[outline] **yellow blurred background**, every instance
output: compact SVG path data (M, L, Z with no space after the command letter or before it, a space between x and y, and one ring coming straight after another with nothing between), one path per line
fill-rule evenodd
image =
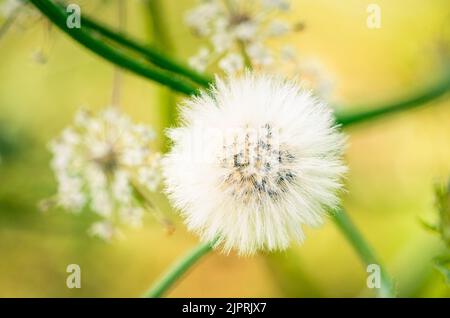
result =
M142 229L127 231L125 239L106 243L85 233L91 216L77 216L58 209L39 213L36 202L55 193L56 184L49 166L50 155L46 147L48 142L70 123L76 110L81 106L96 110L106 106L110 99L114 67L88 51L42 19L33 19L14 26L0 38L0 133L9 145L0 165L0 297L138 297L174 260L197 244L198 239L186 230L173 211L177 231L170 236L150 217L146 218ZM444 247L439 238L422 227L419 219L433 219L433 182L450 177L450 100L448 96L424 107L346 129L350 137L346 159L350 168L344 204L354 221L375 249L396 281L400 297L449 297L450 292L442 277L432 266L432 258L440 254ZM294 0L290 19L302 21L307 28L288 40L304 55L319 59L335 77L332 101L338 107L376 106L406 96L432 85L444 74L436 53L438 41L450 26L450 4L448 0L369 0ZM367 297L375 294L366 287L366 271L351 248L330 220L324 227L307 231L307 239L302 246L293 245L288 251L246 258L214 252L201 261L186 277L169 292L169 297ZM174 114L167 114L166 105L158 100L168 91L160 86L126 72L122 99L123 108L135 121L149 123L157 130L161 148L164 143L163 130ZM160 0L172 47L171 53L184 62L196 52L200 41L194 38L182 21L184 13L196 3L191 0ZM128 0L127 32L143 42L152 44L152 26L146 1ZM83 13L114 26L117 1L86 1L69 1L80 4ZM66 266L73 263L81 266L81 289L67 289L66 284ZM369 29L366 24L367 7L371 2L381 6L382 24L380 29ZM47 62L36 63L36 52L42 52ZM164 209L170 210L168 202L161 198Z

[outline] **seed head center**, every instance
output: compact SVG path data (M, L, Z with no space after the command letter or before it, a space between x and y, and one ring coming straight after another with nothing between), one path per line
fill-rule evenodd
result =
M222 166L226 172L223 183L233 196L243 199L246 201L252 198L259 198L265 195L274 198L278 197L284 192L286 192L288 184L295 181L295 176L291 168L295 158L288 149L287 145L279 142L278 133L274 133L274 130L270 124L266 124L256 129L252 129L248 126L243 129L233 133L224 141L222 162Z

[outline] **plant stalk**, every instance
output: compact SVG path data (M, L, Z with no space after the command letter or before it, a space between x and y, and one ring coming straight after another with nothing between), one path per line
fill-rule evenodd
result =
M198 261L204 256L210 252L217 241L217 239L210 242L201 243L182 258L161 277L153 286L153 287L143 294L143 297L148 298L157 298L162 296Z
M385 298L390 298L395 297L396 294L394 284L384 267L377 258L374 252L368 243L351 220L344 209L340 209L340 210L333 212L332 216L334 221L338 228L357 253L362 262L367 266L371 264L375 264L379 266L381 271L380 275L381 281L381 286L377 291L378 297Z
M416 108L437 99L450 91L450 76L448 73L447 77L442 80L435 85L428 89L406 98L405 99L382 105L373 107L370 109L353 111L339 112L335 114L337 123L344 127L364 122L398 112ZM355 107L357 110L365 107Z

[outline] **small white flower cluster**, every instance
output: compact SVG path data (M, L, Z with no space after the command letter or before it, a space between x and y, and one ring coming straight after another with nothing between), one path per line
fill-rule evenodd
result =
M273 63L274 55L266 44L267 40L285 35L296 28L285 21L272 19L273 15L290 10L290 6L288 0L250 0L246 1L236 0L202 0L199 6L186 13L186 24L193 30L196 35L209 39L211 48L203 47L199 50L198 55L190 59L191 66L201 71L205 70L207 66L217 62L219 67L228 74L233 74L244 69L246 55L254 67L265 66Z
M56 176L58 184L58 190L56 196L56 204L73 212L79 212L88 207L103 219L99 222L94 224L89 232L109 240L116 232L115 225L126 224L133 226L139 226L146 206L143 202L146 193L156 191L160 183L161 176L160 169L160 154L152 151L151 146L155 133L151 128L141 124L134 124L130 119L115 108L111 107L102 111L96 116L84 110L79 111L75 117L74 123L63 131L61 135L50 143L50 149L53 155L51 166Z
M200 4L186 14L186 23L194 32L199 37L208 39L208 45L201 47L196 55L190 58L189 65L199 71L204 71L210 66L216 65L228 75L234 75L242 72L249 64L253 69L273 73L283 74L287 77L299 79L309 88L313 89L315 93L323 97L328 97L332 87L332 82L324 67L317 62L300 57L296 49L290 45L285 45L277 50L269 43L277 38L293 34L303 28L302 23L291 24L280 18L290 10L290 0L201 0Z

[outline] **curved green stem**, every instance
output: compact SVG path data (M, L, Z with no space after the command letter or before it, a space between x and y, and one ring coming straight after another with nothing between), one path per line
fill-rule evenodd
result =
M170 287L174 285L176 281L180 279L185 272L189 269L202 257L212 250L213 247L217 241L217 239L210 242L200 244L183 257L158 280L151 289L144 293L142 297L151 298L157 298L162 296Z
M375 264L380 266L381 272L381 288L378 289L378 296L386 298L395 297L396 293L395 290L394 283L378 259L370 246L348 216L345 210L341 209L331 214L337 226L353 247L365 265Z
M450 90L450 76L448 76L442 80L437 84L429 89L407 98L406 99L386 104L382 106L376 107L366 110L360 110L352 112L348 112L336 113L336 121L343 126L348 126L366 121L397 112L414 108L436 99L442 96Z
M156 48L146 45L148 46L143 45L136 41L103 25L102 25L87 17L83 16L81 20L83 26L88 28L129 49L141 54L151 62L160 67L186 77L192 81L202 86L207 87L212 80L208 77L193 70L170 58L165 56ZM152 4L152 1L148 2Z
M84 46L103 58L125 69L132 71L137 74L167 86L181 93L189 95L196 93L197 89L182 79L177 77L172 74L144 64L129 57L118 50L111 47L82 29L75 28L71 29L66 27L66 23L67 15L59 6L54 4L48 0L29 0L32 4L44 14L51 21L64 32Z

